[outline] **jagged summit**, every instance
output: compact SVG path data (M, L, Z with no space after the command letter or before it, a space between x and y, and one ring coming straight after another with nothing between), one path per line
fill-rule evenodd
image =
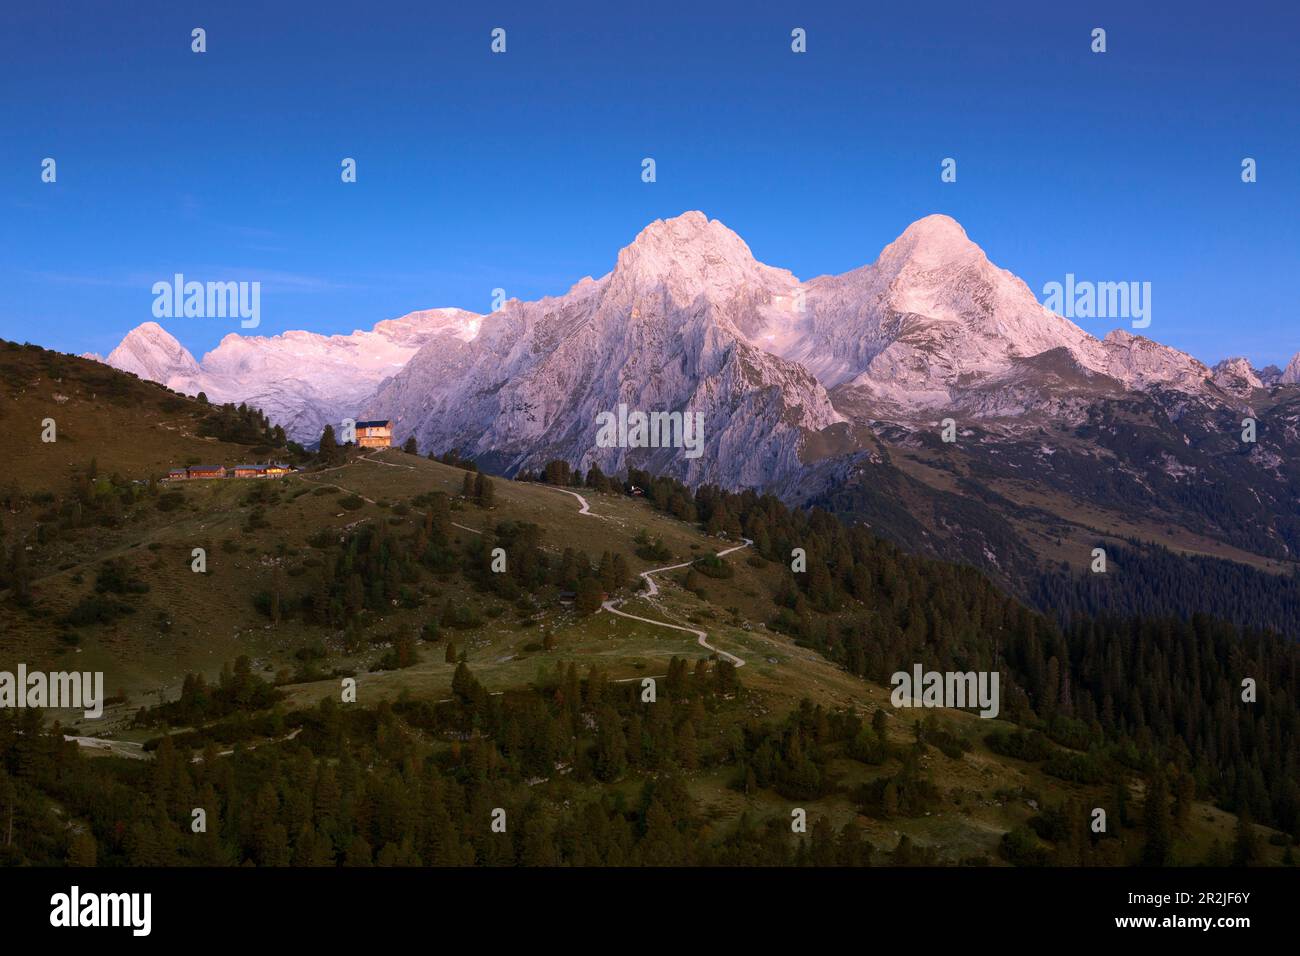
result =
M1295 384L1300 383L1300 352L1297 352L1290 360L1278 380L1282 384Z
M748 254L748 248L740 237L718 220L710 218L700 210L688 210L674 217L654 220L643 228L626 249L636 249L651 246L684 246L704 244L720 241L737 245Z
M118 346L105 359L107 364L150 380L176 387L173 383L199 374L199 366L189 351L157 322L147 321L129 332Z
M1044 308L1022 280L993 264L953 217L935 213L910 224L899 237L884 247L876 261L838 276L822 276L807 283L805 314L775 319L764 333L777 353L805 364L828 388L849 383L899 408L931 407L952 401L953 389L1004 372L1013 361L1065 347L1081 365L1096 369L1105 365L1101 344L1080 327Z
M845 420L837 402L859 414L903 422L918 421L938 409L1003 418L1065 408L1051 391L1068 379L1072 387L1140 391L1166 389L1215 401L1247 397L1265 379L1240 360L1222 364L1213 372L1189 355L1120 328L1101 339L1043 306L1025 282L991 262L958 221L938 212L914 221L866 266L801 282L791 272L759 262L739 234L697 209L649 223L618 254L613 270L600 278L583 277L563 295L511 303L488 317L446 307L414 312L344 336L292 331L264 338L230 334L199 363L154 321L133 330L107 361L190 393L203 388L214 401L247 401L263 408L298 440L314 440L324 423L365 412L394 418L400 436L415 433L421 444L499 456L501 469L521 468L539 455L581 460L589 449L588 425L597 413L627 401L648 409L705 408L721 448L748 449L733 459L707 458L711 473L690 476L731 483L796 470L800 434ZM1284 383L1300 383L1299 354L1280 376ZM613 452L600 459L603 468L627 463Z
M1245 357L1231 357L1218 362L1212 369L1214 383L1225 391L1235 395L1248 396L1254 389L1266 387L1264 381Z
M171 350L183 349L178 340L158 323L152 320L143 323L128 332L119 346L136 343L146 346L162 347Z

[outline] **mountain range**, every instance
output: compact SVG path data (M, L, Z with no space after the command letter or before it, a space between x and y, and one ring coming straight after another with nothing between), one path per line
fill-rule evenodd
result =
M554 458L616 474L631 466L701 484L773 490L791 502L822 504L940 556L971 560L1013 581L1043 560L1075 555L1084 537L1128 534L1246 561L1290 561L1300 547L1300 470L1300 353L1282 370L1231 357L1211 368L1184 352L1120 329L1100 339L1041 305L1025 282L995 265L950 216L930 215L912 224L870 263L846 273L805 279L758 261L742 238L721 223L695 211L647 225L602 278L584 278L562 295L526 302L513 299L486 316L449 308L415 312L342 337L295 331L272 337L227 336L199 362L155 322L137 327L104 361L186 393L258 406L300 443L317 440L325 423L350 418L392 418L398 441L413 435L422 451L456 451L495 473L535 471ZM687 458L679 448L598 447L597 418L621 405L647 412L692 412L704 416L704 454ZM1256 420L1254 442L1241 440L1246 418Z
M103 362L190 395L205 393L211 402L245 403L260 408L291 437L307 444L319 438L325 424L351 417L371 397L380 382L397 372L426 342L446 336L472 338L478 330L480 317L462 310L446 308L415 312L392 320L381 321L370 330L330 336L304 331L291 331L272 337L228 335L199 361L157 322L147 322L132 330Z

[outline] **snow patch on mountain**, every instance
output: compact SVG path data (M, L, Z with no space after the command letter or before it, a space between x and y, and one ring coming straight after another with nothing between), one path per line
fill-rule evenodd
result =
M299 441L314 441L325 424L349 417L392 417L398 441L413 434L424 451L456 450L504 473L540 467L555 457L614 473L632 464L695 482L771 486L789 480L816 456L863 450L862 430L842 428L810 444L810 436L844 422L921 429L946 416L982 422L993 440L1050 423L1082 424L1096 402L1144 391L1160 397L1169 414L1246 399L1265 385L1300 382L1300 353L1283 372L1258 373L1243 359L1229 359L1210 369L1186 353L1121 329L1099 339L1043 306L1022 280L995 265L955 220L942 214L922 217L860 269L806 280L757 260L741 236L697 210L648 224L618 255L609 274L581 279L567 293L530 302L512 300L487 317L450 308L415 312L342 337L295 331L267 338L230 334L199 363L155 322L132 331L106 361L182 391L260 407ZM679 448L598 448L597 416L621 405L645 412L701 413L705 422L705 454L689 460Z
M156 322L149 321L128 332L122 341L106 358L106 363L118 369L172 387L202 373L199 366L189 351Z
M941 408L1012 413L1015 408L1005 398L975 393L1002 385L1006 375L1023 371L1023 360L1062 349L1078 367L1110 378L1131 390L1159 386L1195 392L1205 389L1211 372L1190 355L1119 330L1100 340L1040 304L1024 281L993 264L953 218L933 214L915 222L880 253L875 262L838 276L822 276L803 284L805 311L766 312L769 322L754 339L775 353L806 366L826 387L851 389L858 403L874 404L881 412L897 416Z
M440 451L450 448L485 459L506 472L540 467L555 457L613 472L632 464L696 481L761 485L798 468L802 435L841 420L821 385L806 369L751 343L750 338L778 296L789 296L797 282L789 272L762 265L734 232L697 211L652 223L619 253L613 271L597 280L583 280L564 295L531 302L513 301L485 319L479 336L457 349L423 349L376 396L366 413L395 420L398 436L414 434L422 448ZM704 415L704 455L690 460L677 448L598 448L597 416L621 405L646 412L690 412Z
M199 362L156 322L147 322L131 331L108 357L106 363L188 394L204 392L212 403L245 403L262 409L272 421L282 425L291 439L306 443L318 438L325 424L357 417L361 406L386 379L397 373L420 348L434 341L463 342L476 336L483 317L458 309L433 309L379 322L372 330L328 336L300 330L269 337L229 334Z

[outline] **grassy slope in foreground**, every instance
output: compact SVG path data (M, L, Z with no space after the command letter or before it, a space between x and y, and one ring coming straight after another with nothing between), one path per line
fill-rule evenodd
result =
M39 570L36 596L49 613L38 619L5 608L0 664L107 671L110 692L126 689L133 709L157 691L172 698L187 671L213 675L232 657L248 653L266 673L293 666L295 651L320 641L322 630L293 619L271 626L251 600L276 567L290 580L315 554L307 539L321 529L343 530L366 520L413 525L419 516L397 505L433 489L458 497L465 472L391 450L335 469L270 483L276 502L250 500L259 490L250 481L196 482L179 487L184 506L164 514L147 502L112 534L95 529L56 544L61 550ZM752 567L743 551L728 557L735 576L705 581L706 601L678 587L671 572L658 576L661 595L653 602L633 596L622 607L629 612L706 629L713 644L747 660L740 676L749 693L746 718L780 718L805 697L829 707L851 706L867 714L882 706L892 715L890 737L907 741L918 711L892 711L886 690L862 681L762 625L772 609L770 594L784 568L773 564ZM458 580L429 582L430 597L474 604L484 613L483 626L450 635L489 691L522 686L539 672L573 662L583 671L595 661L614 679L664 674L669 658L705 656L691 634L603 614L582 618L554 599L543 601L535 626L525 627L497 600ZM106 403L82 382L59 404L60 383L35 378L6 409L7 421L36 420L48 402L62 408L69 445L18 444L16 473L25 491L59 486L55 455L75 449L64 469L96 456L100 470L143 480L191 457L233 460L249 450L195 437L190 403L133 379L124 404ZM973 745L959 760L934 753L925 769L945 795L962 794L929 817L883 821L859 817L873 842L888 848L904 832L923 844L942 844L949 859L990 852L1002 833L1033 815L1027 800L1104 799L1104 793L1046 776L1036 765L993 754L982 741L995 722L943 711L944 726ZM554 488L496 480L496 504L490 511L462 502L451 515L454 523L481 530L511 519L540 525L543 546L554 553L572 545L596 559L605 550L622 552L634 574L729 546L630 498L584 492L596 517L578 515L578 501ZM134 613L109 624L80 629L78 649L61 641L55 619L93 589L95 566L108 556L121 558L148 588ZM444 662L441 645L421 648L422 662L401 671L367 672L383 649L382 644L351 656L332 654L329 664L356 670L364 705L405 694L440 699L449 695L453 665ZM707 812L723 824L744 810L788 816L790 802L767 792L748 797L730 787L725 769L695 773L689 783ZM1231 839L1232 816L1198 805L1187 837L1195 848ZM416 631L430 611L395 609L365 619L365 631L381 638ZM285 686L291 705L309 705L338 690L338 679ZM640 527L661 538L674 557L647 563L636 556L631 539ZM838 794L808 805L839 823L859 815L847 797ZM835 761L849 786L891 769ZM555 632L558 645L549 653L530 649L546 626ZM208 574L190 572L193 547L207 549ZM367 498L354 510L341 504L348 493ZM119 440L144 428L150 442ZM84 731L102 735L106 721ZM249 520L260 508L266 524Z

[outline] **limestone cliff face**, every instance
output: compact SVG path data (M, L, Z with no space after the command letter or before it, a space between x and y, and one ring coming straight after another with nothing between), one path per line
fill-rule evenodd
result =
M260 407L298 441L313 442L325 424L351 417L392 418L398 443L413 434L424 451L456 450L504 473L539 468L555 457L615 473L629 465L728 487L788 487L813 456L865 449L862 429L890 423L916 432L947 416L985 424L990 435L1015 440L1049 425L1076 427L1087 422L1096 402L1152 395L1174 420L1190 412L1205 418L1217 408L1243 411L1271 389L1300 383L1300 355L1282 372L1259 373L1243 359L1224 360L1212 370L1181 351L1119 329L1100 339L1041 305L1023 281L993 264L953 218L932 214L912 224L869 264L840 275L805 280L756 260L745 242L723 224L694 211L652 223L618 254L610 273L583 279L562 295L529 302L513 300L487 317L450 308L416 312L343 337L295 331L272 337L228 336L199 362L152 321L132 331L105 361L179 390ZM623 405L643 413L698 413L704 420L703 453L687 456L685 449L600 447L598 417Z

